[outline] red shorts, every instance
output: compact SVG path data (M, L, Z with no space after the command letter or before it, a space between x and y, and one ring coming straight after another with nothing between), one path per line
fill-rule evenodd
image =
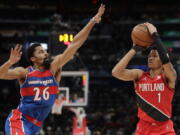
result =
M18 109L14 109L16 110L12 110L12 111L9 115L6 121L5 128L6 135L36 135L38 133L41 128L41 122L40 122L35 119L31 117L26 115L25 117Z
M170 120L163 122L156 122L152 123L141 120L140 119L137 125L135 135L176 135L173 127L173 124L172 120Z

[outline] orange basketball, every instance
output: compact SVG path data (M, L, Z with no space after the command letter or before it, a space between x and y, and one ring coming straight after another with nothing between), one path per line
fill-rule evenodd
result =
M150 33L149 32L149 31L146 25L142 24L140 24L136 25L133 29L131 34L131 38L134 44L145 47L152 45L152 44L154 41Z

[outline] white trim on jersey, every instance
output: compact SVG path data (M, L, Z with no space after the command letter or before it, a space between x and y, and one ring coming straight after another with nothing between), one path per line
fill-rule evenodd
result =
M12 135L11 123L11 119L13 115L13 111L12 110L12 114L10 118L9 117L9 122L10 126L9 124L10 128L10 134Z
M22 112L20 115L20 120L22 123L22 129L25 134L24 128L23 124L24 126L22 119L21 121L22 116Z

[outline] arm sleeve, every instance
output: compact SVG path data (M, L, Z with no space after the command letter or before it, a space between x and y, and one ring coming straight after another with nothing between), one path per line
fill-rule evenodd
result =
M159 54L161 60L163 64L168 64L166 63L170 62L169 56L167 51L163 45L163 44L160 38L158 33L156 32L154 33L152 34L154 35L152 35L154 39L155 44L157 48L157 50Z

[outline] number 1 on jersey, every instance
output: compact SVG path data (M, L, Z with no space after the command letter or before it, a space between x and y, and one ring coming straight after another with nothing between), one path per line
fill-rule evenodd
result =
M158 101L160 104L161 100L161 93L158 93Z

